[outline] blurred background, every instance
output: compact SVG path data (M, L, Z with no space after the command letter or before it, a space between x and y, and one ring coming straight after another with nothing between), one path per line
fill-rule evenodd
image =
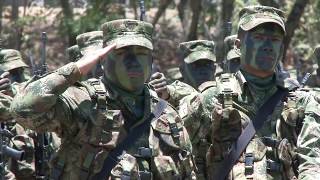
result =
M306 45L312 48L320 42L320 0L145 0L146 16L145 20L155 25L154 42L155 49L154 54L155 61L159 66L160 70L165 70L175 66L179 63L176 53L177 46L179 42L198 39L206 39L215 41L217 45L216 49L216 53L218 61L223 61L223 49L223 41L225 36L237 33L238 14L241 8L248 5L255 5L259 4L276 7L282 9L285 13L287 18L286 20L287 36L285 39L286 52L283 61L285 68L289 68L295 65L294 56L294 48L302 44ZM40 56L41 32L46 31L48 36L47 49L47 63L50 71L67 63L66 48L76 44L76 36L82 33L95 30L99 30L101 24L107 21L115 19L124 18L139 19L140 13L139 4L140 0L0 0L0 31L2 42L1 44L2 48L11 48L19 50L22 54L25 62L30 65L29 59L32 58L35 62L39 62Z

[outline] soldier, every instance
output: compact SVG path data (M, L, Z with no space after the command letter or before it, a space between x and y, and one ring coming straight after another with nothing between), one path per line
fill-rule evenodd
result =
M319 92L320 90L320 45L317 45L314 50L312 54L309 58L310 59L309 61L313 63L315 63L314 66L310 72L309 72L311 75L308 81L307 82L307 86L308 86Z
M1 115L2 129L4 125L14 136L11 142L11 146L16 149L25 151L24 160L22 161L17 161L13 159L9 159L8 165L8 169L14 173L17 179L34 179L35 168L33 162L34 164L34 146L33 139L28 136L30 132L15 122L12 116L9 112L9 109L5 107L11 104L12 98L17 92L19 84L23 82L27 79L24 69L28 67L22 60L20 52L16 50L10 49L2 49L0 52L0 71L2 72L0 81L1 101Z
M102 31L90 31L92 32L88 32L78 35L76 38L77 44L79 48L81 55L81 56L85 56L91 52L92 51L99 49L101 49L103 45L103 37L102 39L103 34ZM92 78L96 78L102 76L103 74L100 63L99 65L98 63L97 66L91 70L91 72L87 74L87 79Z
M176 81L169 85L166 85L165 78L162 74L158 73L152 75L151 80L149 84L153 86L157 92L160 97L169 101L173 106L178 106L179 100L193 92L202 91L207 88L216 84L212 81L214 78L216 66L215 67L216 58L214 54L214 42L205 40L196 40L194 41L184 42L179 44L179 51L183 62L180 69L183 76L183 82L179 81Z
M16 114L22 124L37 131L55 131L61 135L62 143L57 155L52 160L52 179L108 179L109 172L111 179L195 179L191 150L191 144L188 136L176 111L168 104L153 95L149 87L145 85L151 75L152 57L152 36L153 28L151 24L136 20L122 19L108 22L102 25L104 44L106 48L91 53L74 63L70 63L47 75L37 80L29 82L14 99L11 108L12 112ZM81 83L77 82L91 70L100 60L103 65L104 75L100 80L94 79Z
M240 64L240 53L239 49L236 48L235 44L236 38L237 40L237 35L229 35L231 36L227 36L224 41L227 53L226 52L226 57L224 58L226 62L226 72L233 73L237 72L239 70Z
M216 81L217 85L206 90L200 94L187 96L182 101L179 111L192 142L196 159L202 158L207 164L208 179L319 179L320 156L319 152L320 136L320 117L319 104L312 93L299 90L294 91L299 84L295 85L287 79L283 80L276 78L275 69L281 58L283 47L283 40L286 32L284 21L283 12L275 8L263 6L250 6L240 10L240 19L238 29L238 38L236 44L241 53L240 71L234 74L222 74ZM198 153L197 148L204 142L211 143L206 157ZM290 96L286 95L290 89Z
M79 60L82 56L78 45L74 45L68 48L67 49L66 51L68 60L71 62L75 62Z
M298 46L294 48L294 60L296 68L295 70L291 70L289 71L290 75L290 77L295 78L300 82L306 73L312 73L313 69L312 70L313 66L311 59L310 58L312 51L311 47L309 45L305 44L299 44Z

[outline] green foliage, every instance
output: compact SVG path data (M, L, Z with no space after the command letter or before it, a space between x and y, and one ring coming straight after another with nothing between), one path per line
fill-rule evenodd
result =
M84 15L76 14L73 16L78 18L69 19L67 18L61 18L60 27L59 33L62 35L68 34L72 34L74 36L87 32L92 31L99 30L101 25L105 22L116 19L123 18L124 18L124 11L122 6L116 3L115 2L114 4L112 0L90 0L89 3L88 7L86 10Z

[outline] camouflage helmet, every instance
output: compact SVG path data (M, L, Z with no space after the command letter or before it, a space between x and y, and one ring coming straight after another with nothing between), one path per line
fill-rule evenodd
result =
M240 58L240 50L235 47L235 42L237 38L237 35L229 35L231 36L227 36L224 40L224 45L226 53L227 53L226 60L230 60Z
M201 59L206 59L216 62L216 57L214 54L215 45L213 41L203 40L194 40L196 41L192 41L184 42L179 44L179 50L181 54L183 57L185 63L189 64Z
M9 71L13 69L24 67L28 67L28 65L23 62L22 57L19 51L12 49L2 49L0 52L0 69L3 71Z
M82 54L81 53L78 45L74 45L68 48L67 49L66 51L68 59L72 62L75 62L79 60L82 56Z
M82 55L86 55L89 52L93 50L101 49L103 45L103 39L102 35L103 35L102 31L90 31L92 32L88 32L78 35L76 38L77 44Z
M278 25L282 28L283 32L286 33L285 25L284 21L284 12L276 8L267 6L249 6L244 8L239 12L240 21L239 19L239 23L238 28L239 30L240 28L245 31L248 31L264 23L274 23Z
M312 53L312 49L310 45L302 43L298 45L294 48L294 54L298 56L300 59L300 60L304 61L308 61L309 60Z
M153 50L152 40L153 28L152 24L143 21L127 19L119 19L121 20L116 20L104 23L101 27L101 28L103 32L103 41L105 46L115 43L116 43L116 49L124 47L133 45L142 46L147 48L151 50Z

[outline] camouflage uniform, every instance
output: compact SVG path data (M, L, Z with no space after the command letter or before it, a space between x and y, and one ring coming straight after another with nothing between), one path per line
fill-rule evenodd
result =
M57 155L52 160L52 175L57 179L66 179L71 180L88 179L101 170L103 163L109 152L117 146L126 136L130 129L144 122L153 110L159 99L155 97L148 86L144 86L144 93L142 97L144 108L141 118L137 118L130 110L137 107L128 92L109 82L106 78L99 79L92 79L86 82L77 83L81 77L77 64L70 63L47 75L38 80L29 82L14 99L11 108L22 124L37 131L56 131L62 138L62 143ZM117 164L111 172L111 179L129 178L138 179L142 176L157 179L194 179L193 166L191 152L191 145L188 136L176 111L169 104L159 118L151 123L150 128L117 160ZM116 43L118 48L136 47L141 46L152 50L152 34L153 28L151 24L139 21L125 19L108 22L102 25L105 45ZM151 74L151 63L149 69Z
M313 92L309 92L298 90L292 93L284 101L280 101L261 129L259 129L242 154L237 162L233 167L227 179L318 179L320 176L320 151L319 147L320 141L320 114L319 103L313 95ZM196 93L186 97L182 100L179 111L180 116L182 117L194 147L199 147L203 142L212 143L205 158L202 152L197 152L197 148L193 148L196 158L200 153L202 161L206 161L208 175L211 179L215 179L219 165L225 157L229 155L231 144L235 142L241 133L241 132L256 115L257 111L266 100L274 94L278 88L289 88L293 83L288 79L277 79L277 75L265 78L259 78L246 72L242 69L234 74L223 74L216 79L217 86L210 88L201 93ZM239 28L245 28L244 31L250 31L252 28L267 25L263 23L273 23L284 31L284 23L281 16L281 12L278 9L262 6L245 7L241 12ZM231 105L235 110L229 111L229 115L227 119L222 118L226 116L218 116L215 109L219 109L223 103L226 105ZM253 82L266 83L264 88L256 86ZM223 109L221 113L225 115L227 109ZM231 95L231 99L225 98L228 94ZM242 52L240 58L244 58Z
M78 45L73 45L75 46L72 46L68 48L67 49L66 51L68 60L71 62L75 62L79 60L82 56L82 54L81 53Z
M214 43L213 41L201 40L196 40L194 41L184 42L179 44L179 50L184 62L184 64L190 64L192 63L206 60L211 61L215 63L216 62L216 58L214 54ZM215 82L211 81L206 82L197 87L195 87L194 83L192 83L190 79L190 75L187 75L186 70L183 70L184 78L182 81L177 80L167 86L169 94L169 99L167 99L171 104L175 106L175 107L179 105L179 100L193 92L202 91L211 86L215 86Z
M103 39L102 35L103 35L102 31L90 31L92 32L88 32L78 35L76 38L77 44L79 48L80 54L81 52L81 57L86 55L92 51L99 49L101 49L103 45ZM91 71L91 73L87 75L87 78L96 78L103 75L102 71L101 66L100 64L97 64L96 68Z
M14 136L10 144L14 149L21 150L25 150L24 161L17 161L10 158L8 164L8 169L14 173L17 179L34 179L35 168L34 165L34 144L33 139L28 136L29 132L19 125L15 121L12 116L9 112L9 107L12 101L12 97L16 94L18 89L19 83L13 82L7 90L1 90L0 98L1 104L0 110L1 116L1 120ZM5 72L9 72L14 73L11 71L20 68L24 68L29 67L23 62L19 51L11 49L5 49L0 51L0 56L1 58L0 63L0 67L1 71ZM26 80L22 71L21 74L15 76L22 76L24 77L17 78L22 81ZM15 82L16 78L11 78L10 79ZM11 76L14 76L12 73Z

